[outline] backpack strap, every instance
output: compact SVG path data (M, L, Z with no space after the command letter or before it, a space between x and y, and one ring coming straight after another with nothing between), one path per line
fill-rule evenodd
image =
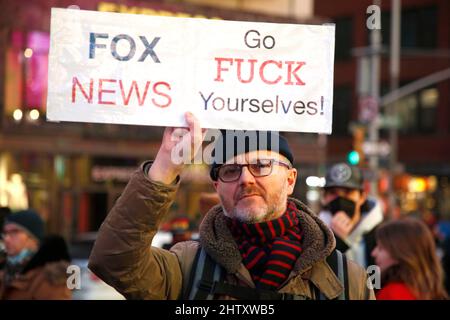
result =
M340 281L344 288L342 294L336 300L345 300L349 299L349 290L348 277L347 260L344 254L339 250L335 249L326 259L327 262ZM320 300L327 300L322 293L320 293Z
M225 295L233 297L237 299L252 300L306 300L310 298L302 295L296 295L268 290L246 287L226 283L223 281L224 275L224 269L210 257L201 246L197 251L192 267L185 298L191 300L212 300L215 295ZM347 300L349 297L349 291L347 261L346 256L336 249L325 259L331 268L336 275L343 286L344 290L340 296L335 299L339 300ZM314 295L321 300L328 300L318 288L314 286Z
M205 251L201 246L198 250L191 269L191 273L186 295L187 299L192 300L213 300L214 293L206 286L202 283L210 283L219 282L223 278L223 274L222 269Z
M199 280L196 281L196 276L198 268L198 262L201 251L201 248L198 248L190 271L189 278L187 285L187 286L183 291L183 299L189 299L192 294L193 289L194 285L193 284Z
M185 297L190 300L212 300L215 295L224 295L233 297L237 299L250 300L306 300L310 298L300 295L296 295L285 293L280 293L273 291L240 286L229 284L224 282L224 273L223 268L210 257L203 248L199 248L193 263Z

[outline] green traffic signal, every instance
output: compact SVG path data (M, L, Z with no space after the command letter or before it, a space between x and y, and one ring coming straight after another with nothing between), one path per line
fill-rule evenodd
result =
M350 152L349 152L347 156L347 160L349 164L353 165L357 165L358 164L360 160L360 156L358 152L354 150Z

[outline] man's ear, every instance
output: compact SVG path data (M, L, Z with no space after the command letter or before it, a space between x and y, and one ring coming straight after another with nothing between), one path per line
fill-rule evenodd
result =
M288 187L288 195L292 195L292 194L294 190L297 178L297 171L295 168L291 168L293 169L290 169L287 177Z
M213 181L213 186L216 192L217 192L218 182L219 181Z

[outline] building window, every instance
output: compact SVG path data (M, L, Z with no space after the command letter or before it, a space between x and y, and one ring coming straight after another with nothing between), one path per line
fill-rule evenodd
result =
M439 93L437 88L428 88L420 91L419 96L419 103L420 107L419 112L419 116L420 120L419 123L421 131L428 132L434 132L437 124L436 121L436 115L438 103Z
M415 48L428 49L437 47L437 8L433 6L431 7L427 7L406 9L402 10L401 23L401 48ZM391 12L383 12L381 17L382 21L382 41L383 45L389 46L390 42L390 36Z
M349 60L351 57L351 50L353 46L353 39L352 34L353 26L352 28L353 23L352 18L348 17L343 18L339 18L335 20L336 27L335 32L335 57L336 61L340 61Z
M333 135L342 136L349 135L349 124L351 119L352 103L352 91L351 86L347 85L335 87L334 91L333 108Z
M396 106L399 119L399 130L403 133L434 133L437 125L436 119L438 102L439 98L439 93L436 87L429 87L407 96L399 100Z
M435 7L429 7L425 8L422 8L406 10L402 13L401 34L402 42L402 47L423 48L435 48L437 44L437 11Z

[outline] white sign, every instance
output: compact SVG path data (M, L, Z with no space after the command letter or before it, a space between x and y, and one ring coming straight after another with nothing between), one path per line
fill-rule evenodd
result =
M384 157L388 155L390 155L389 154L391 150L390 145L387 141L383 141L373 142L367 141L363 143L362 148L365 155L371 156L375 156L375 155Z
M167 126L185 126L184 113L189 110L198 117L204 128L289 131L331 133L332 129L333 74L334 52L334 25L303 25L239 22L186 18L179 18L111 13L53 8L51 18L51 41L49 59L49 73L47 119L51 121L66 121Z

